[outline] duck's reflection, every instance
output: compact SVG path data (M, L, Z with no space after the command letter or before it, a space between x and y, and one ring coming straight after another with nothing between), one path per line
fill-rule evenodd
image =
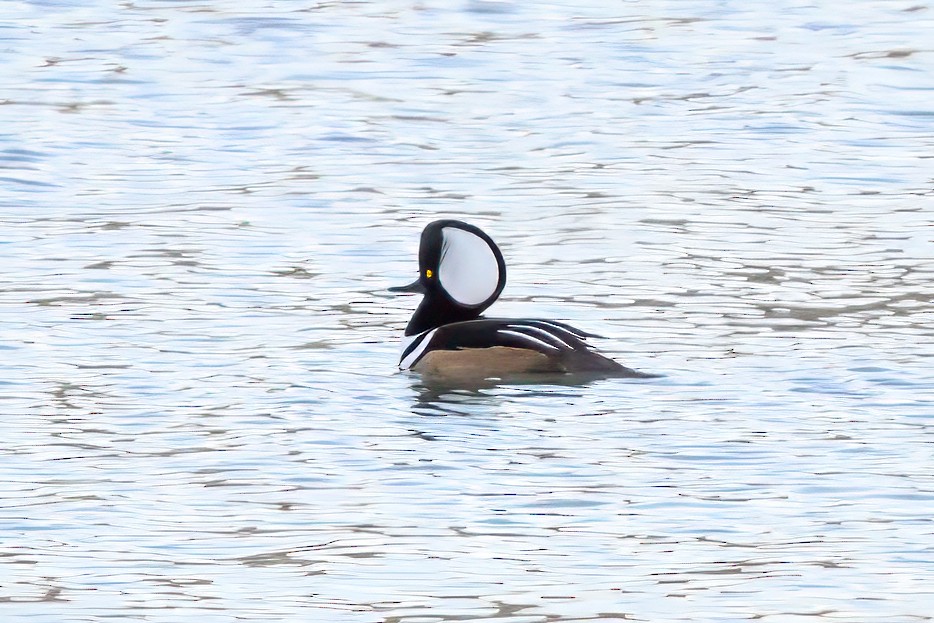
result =
M470 415L477 406L493 406L513 398L540 398L547 397L563 400L580 399L588 387L615 377L606 374L592 373L568 373L515 375L508 378L464 379L454 379L450 377L423 375L407 372L411 379L411 387L414 393L413 411L422 415Z

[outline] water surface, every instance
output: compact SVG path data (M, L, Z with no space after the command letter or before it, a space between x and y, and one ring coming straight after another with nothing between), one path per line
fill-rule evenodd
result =
M0 5L0 315L0 527L0 618L13 621L326 621L357 623L644 621L930 621L934 610L934 373L934 204L933 7L871 0L840 8L792 2L516 3L495 1L330 3L154 1L114 4L52 0ZM399 337L417 300L385 292L413 277L418 233L441 216L468 219L494 236L508 260L509 284L492 313L560 319L609 337L599 347L627 365L665 377L571 385L506 384L474 389L437 388L396 370Z

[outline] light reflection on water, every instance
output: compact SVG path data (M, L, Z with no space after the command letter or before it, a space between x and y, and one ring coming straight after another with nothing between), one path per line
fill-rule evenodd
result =
M932 255L930 9L866 1L842 13L808 5L671 3L661 6L361 3L286 4L139 3L104 7L73 1L0 7L0 37L11 58L0 67L0 213L5 266L0 276L2 426L0 608L4 620L297 620L373 622L647 620L930 620L934 605L931 545ZM464 388L433 387L396 369L398 337L416 301L384 291L413 273L418 231L439 215L463 217L487 229L505 250L510 280L496 314L557 318L609 336L600 347L629 366L665 375L659 379Z

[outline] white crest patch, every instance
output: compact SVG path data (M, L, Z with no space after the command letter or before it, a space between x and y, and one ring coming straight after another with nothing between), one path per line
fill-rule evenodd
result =
M443 237L442 250L438 276L441 286L457 302L466 305L479 305L488 299L495 293L500 276L496 257L489 245L483 238L462 229L446 226L442 231Z

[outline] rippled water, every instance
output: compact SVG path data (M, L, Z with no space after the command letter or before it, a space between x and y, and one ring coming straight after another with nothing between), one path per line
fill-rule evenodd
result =
M18 621L330 621L374 623L636 621L930 621L934 616L934 312L934 58L930 44L934 6L877 0L846 4L703 2L202 2L50 0L0 3L0 314L0 435L0 618ZM413 277L419 229L440 216L464 218L489 230L506 254L510 281L495 314L552 317L610 336L600 347L629 366L666 375L654 380L608 380L582 386L508 385L471 389L429 387L396 369L400 333L417 301L384 291Z

